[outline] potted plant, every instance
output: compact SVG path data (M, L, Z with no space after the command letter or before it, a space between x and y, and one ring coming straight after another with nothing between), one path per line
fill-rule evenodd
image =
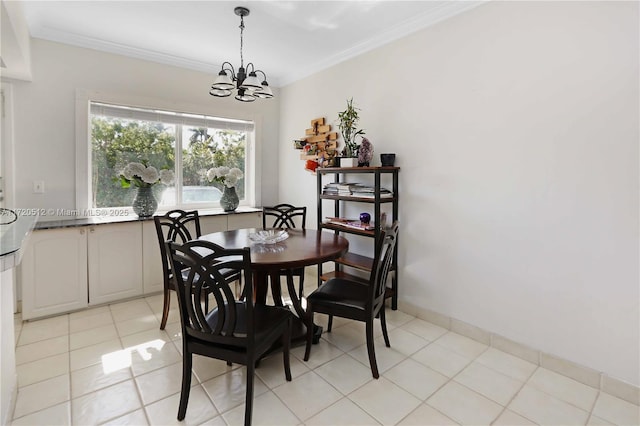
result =
M122 188L130 188L133 183L137 188L137 192L132 205L133 210L139 217L143 218L152 216L157 209L158 203L153 192L152 187L159 183L166 185L172 184L175 178L174 171L167 169L159 170L153 166L149 166L147 161L142 161L141 163L137 162L129 162L119 175L119 181Z
M357 126L359 119L359 109L353 106L353 98L347 100L347 108L343 111L338 113L338 126L343 137L345 145L341 155L346 158L354 159L349 166L353 166L357 164L357 160L358 146L356 142L356 137L359 135L364 135L365 133L363 129L358 129ZM343 159L340 160L340 165L343 166Z
M225 212L234 211L239 205L239 198L236 191L236 186L238 182L243 176L243 172L237 168L230 168L226 166L221 166L212 168L207 171L207 179L211 182L216 182L223 185L223 193L220 202L221 206Z

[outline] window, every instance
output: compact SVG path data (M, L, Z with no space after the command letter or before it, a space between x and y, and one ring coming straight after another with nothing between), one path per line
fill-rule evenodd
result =
M207 169L220 166L236 167L243 171L244 177L239 184L237 190L242 205L252 204L252 181L250 147L254 138L254 122L245 120L238 120L164 110L140 108L94 101L89 101L88 132L90 137L88 178L89 192L88 208L129 207L135 195L135 188L121 188L118 175L129 162L138 162L161 169L173 170L176 178L173 186L157 185L153 187L160 206L168 209L176 207L219 207L219 200L223 189L219 183L209 182L206 177Z

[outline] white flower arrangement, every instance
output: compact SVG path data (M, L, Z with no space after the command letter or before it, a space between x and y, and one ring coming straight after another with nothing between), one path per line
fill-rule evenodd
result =
M167 169L163 169L159 171L155 167L136 162L131 162L124 168L120 174L120 183L123 188L129 188L133 182L133 184L138 187L150 187L158 183L168 185L172 184L175 178L174 171Z
M222 184L230 188L236 186L239 180L243 177L243 173L240 169L236 168L230 168L226 166L221 166L212 168L207 171L207 179L212 182L214 181Z

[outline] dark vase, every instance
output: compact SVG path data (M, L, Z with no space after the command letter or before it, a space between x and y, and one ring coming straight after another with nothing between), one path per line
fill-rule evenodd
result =
M153 192L153 188L149 186L150 187L138 187L137 192L132 204L133 211L141 218L145 218L153 216L156 211L158 207L158 203Z
M225 184L222 196L220 199L220 204L222 208L225 212L230 212L236 210L239 204L239 198L236 191L236 187L227 187Z
M394 166L395 160L395 154L393 153L384 153L380 155L382 167L389 167Z
M371 162L368 161L364 162L358 162L358 167L369 167L370 163Z

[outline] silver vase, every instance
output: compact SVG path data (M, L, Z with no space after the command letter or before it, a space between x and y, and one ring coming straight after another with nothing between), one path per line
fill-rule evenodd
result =
M137 192L132 204L132 207L135 213L141 218L151 217L156 211L158 207L158 203L153 193L153 189L149 186L150 187L138 187Z
M235 211L239 204L239 198L236 191L236 187L227 187L226 184L223 190L223 193L220 199L220 204L222 208L225 212Z

